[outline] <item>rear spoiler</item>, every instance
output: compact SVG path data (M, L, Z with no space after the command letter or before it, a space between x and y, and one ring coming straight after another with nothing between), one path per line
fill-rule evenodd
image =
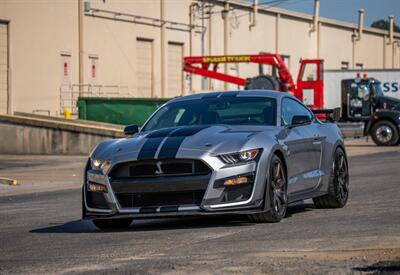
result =
M318 118L325 119L328 121L332 122L336 122L340 120L341 116L341 109L339 106L338 108L328 109L312 109L312 111L317 117Z

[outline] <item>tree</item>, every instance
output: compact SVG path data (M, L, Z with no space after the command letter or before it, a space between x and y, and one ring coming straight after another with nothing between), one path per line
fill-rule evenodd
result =
M374 21L371 25L371 27L380 29L389 31L389 26L390 28L389 21L390 20L379 19L381 20ZM394 25L394 31L396 32L400 32L400 27L395 24Z

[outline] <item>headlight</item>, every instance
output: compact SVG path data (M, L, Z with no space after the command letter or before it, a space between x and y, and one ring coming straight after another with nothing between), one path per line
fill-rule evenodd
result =
M224 163L229 164L235 164L241 162L245 162L253 160L256 158L260 150L258 149L251 149L253 150L248 150L235 153L223 154L222 154L218 156Z
M110 162L106 160L103 160L91 159L91 165L92 169L100 171L102 171L102 172L104 175L107 174L108 171L110 167Z
M252 149L254 150L243 151L239 153L240 159L243 161L249 161L255 159L258 154L259 149Z

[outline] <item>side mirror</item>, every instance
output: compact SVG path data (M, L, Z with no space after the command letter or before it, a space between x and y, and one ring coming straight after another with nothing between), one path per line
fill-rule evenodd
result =
M137 125L129 125L125 127L123 131L124 131L124 134L128 136L128 135L132 135L140 131L139 130L139 129Z
M311 118L312 117L303 115L299 115L297 116L293 116L291 124L293 126L301 125L311 123Z

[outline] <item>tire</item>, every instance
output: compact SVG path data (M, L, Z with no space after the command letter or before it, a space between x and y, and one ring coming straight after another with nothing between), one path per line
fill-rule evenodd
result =
M97 228L102 229L120 229L129 227L132 222L132 219L130 218L122 218L120 219L98 219L92 220L93 223Z
M345 206L347 202L349 194L349 185L348 164L346 156L344 152L341 148L337 148L335 152L334 159L330 175L328 194L313 199L314 204L316 208L341 208Z
M248 219L253 222L278 222L284 218L286 214L287 206L287 181L285 168L282 160L277 156L273 155L271 159L268 179L266 196L270 197L269 198L270 206L269 205L270 210L266 212L259 213L248 215Z
M398 128L391 122L387 120L383 120L376 123L375 123L371 129L370 134L374 142L377 146L393 146L398 144L399 140L399 135Z
M266 90L279 90L279 82L276 77L275 77L268 75L260 75L255 77L246 79L245 90L261 90L259 89Z

